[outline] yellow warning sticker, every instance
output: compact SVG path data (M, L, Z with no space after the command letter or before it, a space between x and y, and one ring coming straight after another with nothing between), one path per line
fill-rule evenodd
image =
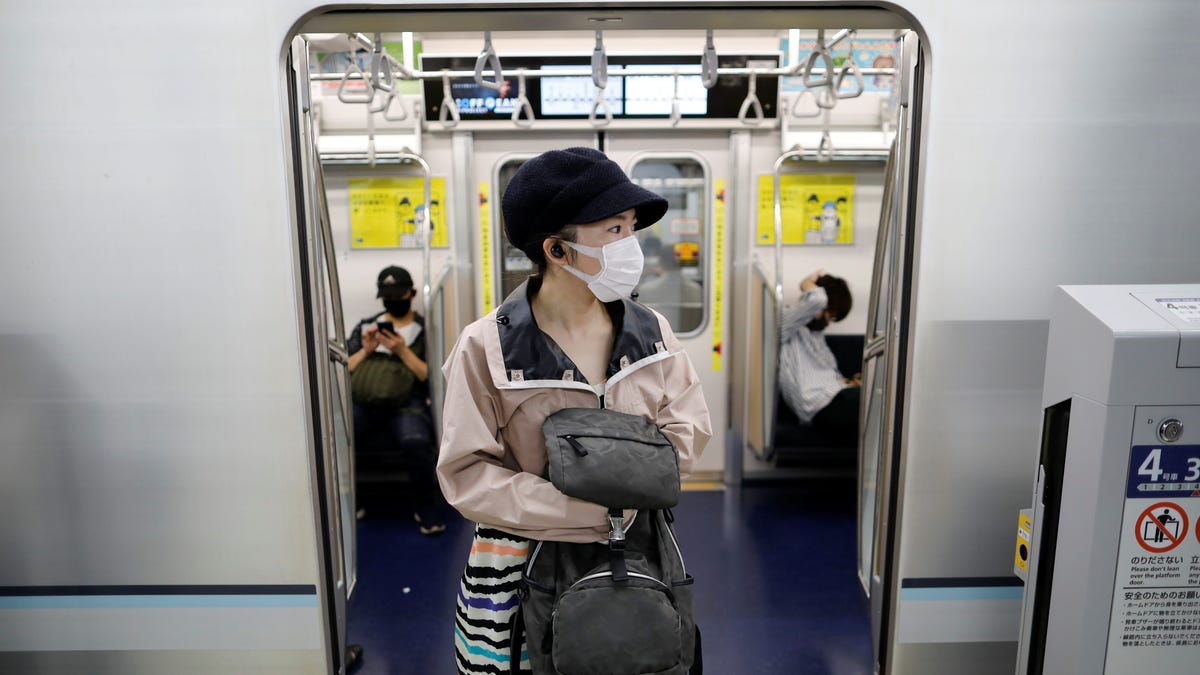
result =
M491 217L490 184L483 180L479 184L479 207L481 271L481 298L484 315L492 311L494 304L493 294L492 263L493 258Z
M717 178L714 182L714 252L713 259L714 269L712 291L713 320L712 324L713 344L713 355L712 368L714 372L721 371L723 343L723 305L725 238L725 204L726 200L725 179Z

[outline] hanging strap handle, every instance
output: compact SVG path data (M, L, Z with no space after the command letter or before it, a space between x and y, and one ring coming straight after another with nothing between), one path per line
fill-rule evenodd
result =
M608 103L604 96L605 92L605 88L598 88L592 104L588 119L590 124L594 127L600 127L608 125L613 119L612 113ZM597 118L597 114L601 109L604 114L603 120Z
M713 29L706 29L706 42L701 58L702 84L706 89L710 89L717 84L718 77L718 67L719 63L718 58L713 41Z
M593 52L591 58L591 77L596 87L602 90L607 86L607 57L605 48L603 42L603 30L595 30L595 43Z
M526 94L526 83L525 68L518 69L518 99L511 117L512 122L518 127L527 128L532 126L535 119L533 110L530 102ZM525 118L521 117L524 112Z
M748 82L748 92L746 97L742 103L738 115L738 120L744 124L754 126L761 124L764 119L764 112L761 103L756 94L756 86L757 70L751 69ZM752 108L754 112L754 120L750 121L747 114Z
M451 89L448 69L442 69L443 99L440 105L439 116L439 120L445 129L456 127L460 120L460 116L456 103L451 95Z
M675 69L673 76L673 94L671 112L670 118L672 127L677 126L681 118L681 103L679 95L679 70Z
M375 33L372 48L370 83L374 89L389 93L395 89L395 75L392 70L390 60L383 46L381 33Z
M502 68L497 54L492 44L490 31L484 31L484 47L477 58L474 71L474 80L477 85L496 91L500 91L502 87ZM483 74L485 64L492 69L494 80L490 81L484 79Z
M407 107L402 97L394 90L387 95L383 109L382 114L385 120L397 122L406 120L408 116ZM392 116L391 112L393 105L397 101L401 102L398 108L399 114Z
M825 47L824 34L824 29L819 29L816 43L813 50L805 60L803 70L803 83L806 88L813 89L832 86L836 75L836 71L833 64L832 57ZM813 70L818 60L824 61L824 75L820 78L813 77Z
M344 103L369 103L373 101L375 92L369 81L368 77L357 63L356 54L356 43L351 35L349 57L350 63L343 75L338 89L337 98ZM356 94L346 90L347 83L350 79L351 75L357 73L367 87L365 92Z
M817 156L816 158L818 162L830 162L834 158L835 150L832 139L830 129L830 112L827 108L824 113L824 119L823 132L817 150Z
M844 99L855 98L862 95L865 90L865 82L860 68L857 62L854 46L853 32L848 40L849 46L849 56L839 71L833 87L837 99ZM842 91L842 84L848 75L853 77L856 86L848 93Z
M821 115L821 108L819 107L818 98L812 89L805 88L798 93L794 98L790 110L790 114L796 118L814 118ZM806 96L813 101L813 108L808 111L802 110L801 102Z

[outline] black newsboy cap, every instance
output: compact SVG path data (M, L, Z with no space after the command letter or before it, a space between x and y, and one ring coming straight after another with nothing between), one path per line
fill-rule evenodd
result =
M599 151L590 148L573 147L562 150L548 151L524 163L513 177L505 190L502 201L505 235L513 246L523 250L542 235L558 232L567 224L588 224L633 208L638 218L634 229L642 229L660 220L669 206L664 198L631 182L619 166Z

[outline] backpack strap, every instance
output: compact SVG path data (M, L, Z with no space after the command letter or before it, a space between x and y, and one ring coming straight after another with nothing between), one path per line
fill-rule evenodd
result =
M609 510L609 519L611 527L608 541L610 560L610 568L614 582L624 582L628 580L628 575L625 557L625 532L623 510L614 508Z

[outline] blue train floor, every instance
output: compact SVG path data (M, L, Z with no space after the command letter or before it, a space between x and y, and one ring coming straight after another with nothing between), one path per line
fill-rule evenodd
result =
M686 491L675 511L677 533L690 572L696 577L696 615L703 634L704 662L709 675L869 675L872 671L868 616L855 569L855 485L849 479L751 485L723 491ZM349 640L365 649L356 675L452 675L455 671L452 632L456 587L467 556L474 525L455 515L442 535L422 536L407 512L370 507L358 526L358 582L349 607Z

